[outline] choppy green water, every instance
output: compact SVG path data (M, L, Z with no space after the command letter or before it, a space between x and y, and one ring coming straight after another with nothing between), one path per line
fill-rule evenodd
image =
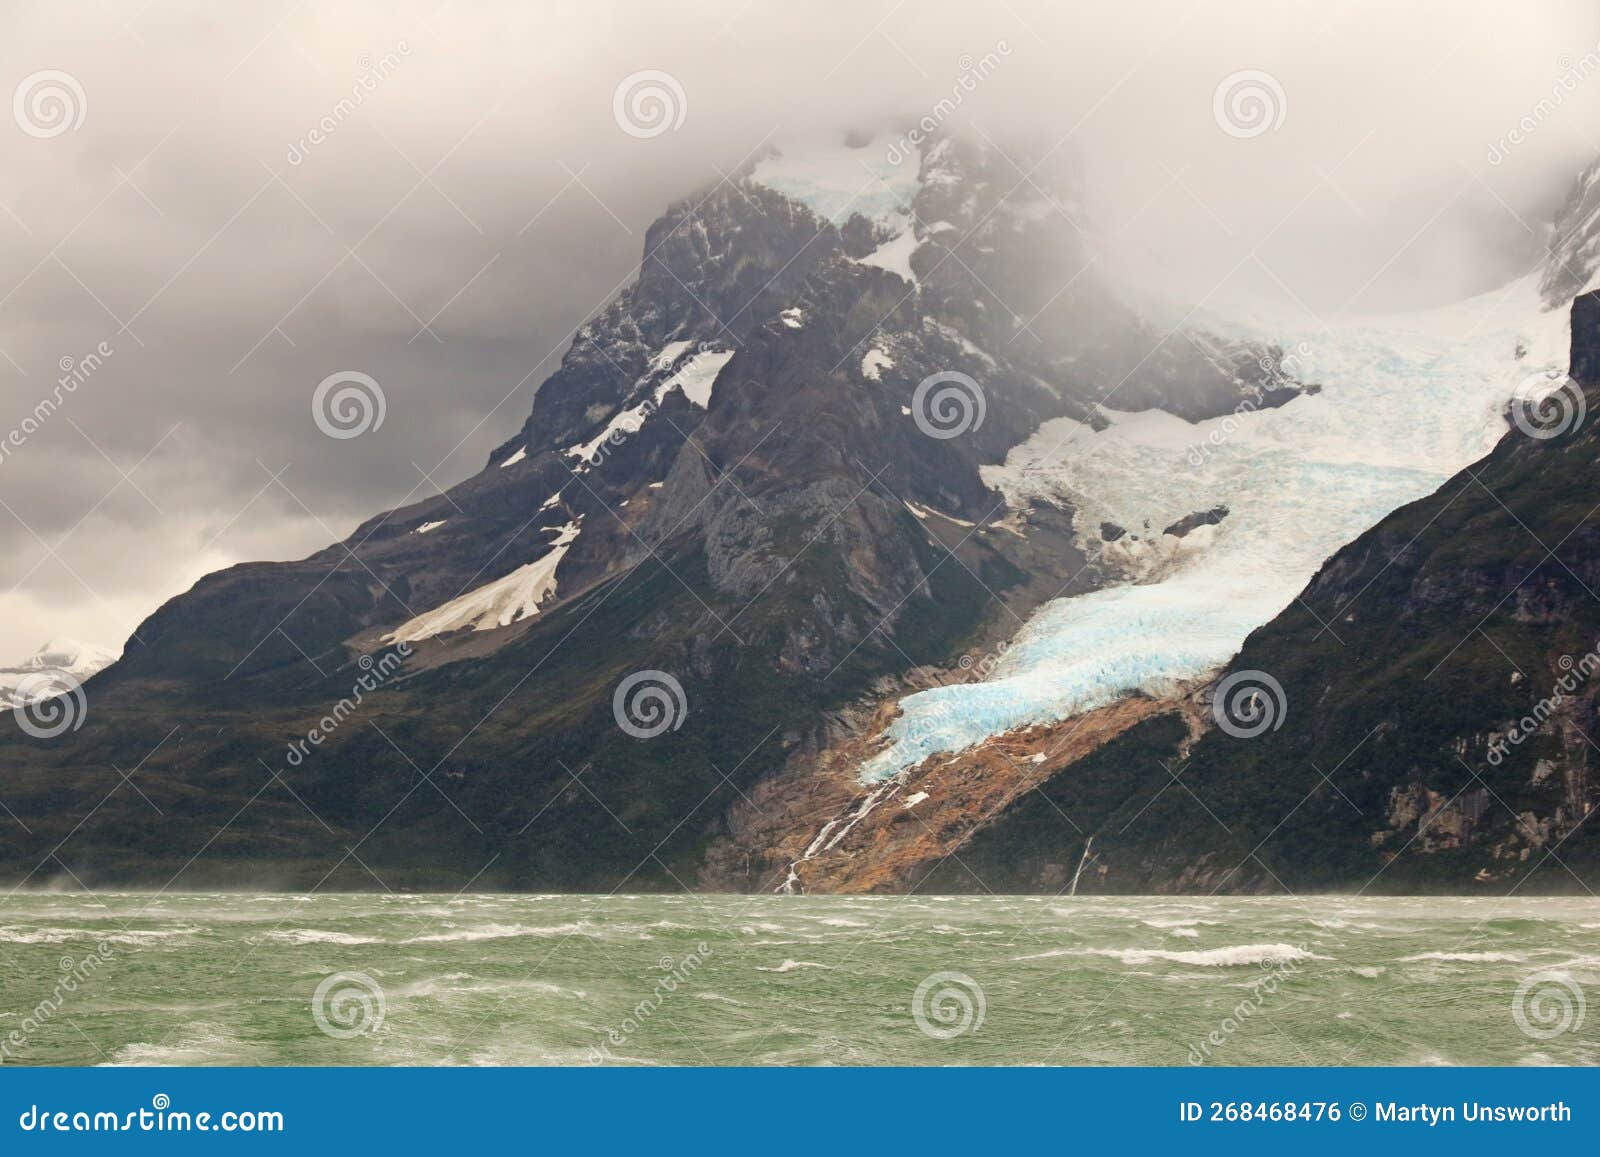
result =
M0 903L0 1055L7 1064L439 1064L1102 1064L1590 1064L1600 1061L1600 1008L1587 1009L1587 995L1600 981L1600 903L1547 900L937 898L438 896L18 895Z

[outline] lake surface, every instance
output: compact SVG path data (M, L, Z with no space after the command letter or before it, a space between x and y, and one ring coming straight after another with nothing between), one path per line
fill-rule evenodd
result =
M1600 901L1555 900L701 896L17 895L0 902L0 1062L11 1064L739 1065L1504 1064L1600 1063L1600 1010L1586 1007L1600 980Z

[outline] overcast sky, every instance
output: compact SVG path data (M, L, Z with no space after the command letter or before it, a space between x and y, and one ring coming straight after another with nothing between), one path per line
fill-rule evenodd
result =
M715 182L761 147L810 133L917 119L954 90L967 62L994 52L1001 63L962 98L961 126L998 142L1082 159L1097 242L1132 282L1150 278L1165 296L1218 303L1262 294L1319 313L1400 308L1483 290L1536 260L1545 223L1579 169L1600 153L1600 17L1590 4L1407 3L1244 2L931 4L921 0L812 3L338 3L49 0L0 10L0 95L14 94L10 117L0 117L0 443L19 430L70 363L111 350L61 405L0 457L0 662L15 661L58 635L118 646L142 617L205 573L242 560L298 557L346 534L360 518L467 478L519 425L573 329L633 275L646 227L667 202ZM384 425L355 440L324 438L312 421L312 390L340 369L370 373L388 400ZM618 82L642 69L666 72L682 87L682 124L651 137L622 132L612 110ZM1266 72L1270 127L1254 136L1220 128L1213 98L1225 76ZM1508 149L1505 136L1528 116L1536 128Z

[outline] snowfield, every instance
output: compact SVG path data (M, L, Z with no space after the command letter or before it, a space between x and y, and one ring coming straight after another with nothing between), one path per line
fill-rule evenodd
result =
M1342 322L1328 329L1207 324L1215 332L1278 341L1296 378L1324 387L1276 409L1246 410L1195 425L1157 410L1136 414L1105 411L1112 425L1101 433L1068 418L1049 422L983 476L1015 505L1062 500L1076 507L1075 530L1086 549L1123 574L1124 582L1085 595L1048 602L1024 626L989 679L920 692L901 701L902 715L888 730L889 746L862 767L863 781L879 782L938 753L960 751L1013 728L1065 719L1136 692L1161 696L1228 663L1249 633L1287 607L1328 557L1395 509L1430 494L1461 469L1484 456L1507 430L1502 410L1519 383L1541 370L1568 370L1569 311L1541 309L1535 277L1487 295L1429 313ZM1161 531L1179 518L1220 505L1231 512L1219 523L1178 539ZM1101 521L1127 528L1128 537L1102 551Z
M559 529L550 551L535 561L445 603L406 622L384 638L386 642L416 642L441 634L462 629L483 630L503 627L539 613L539 605L556 592L556 569L579 534L579 527L570 521Z

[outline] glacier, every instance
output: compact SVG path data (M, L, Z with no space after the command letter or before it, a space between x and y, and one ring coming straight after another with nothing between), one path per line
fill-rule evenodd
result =
M1105 520L1131 531L1101 557L1125 572L1122 582L1083 595L1049 601L1034 613L984 680L929 689L902 699L885 748L861 766L861 780L879 783L937 754L961 751L1014 728L1060 721L1135 693L1163 696L1218 670L1236 654L1249 633L1288 607L1328 556L1399 507L1423 497L1488 452L1508 428L1503 410L1519 384L1540 373L1568 371L1569 312L1544 308L1534 276L1456 305L1409 315L1309 323L1302 319L1205 320L1213 333L1278 342L1296 379L1322 386L1275 409L1248 409L1193 425L1161 411L1103 412L1111 424L1101 432L1069 418L1050 421L983 475L1015 507L1054 500L1074 506L1074 532L1091 555L1102 550L1097 527ZM1217 506L1230 511L1222 521L1178 538L1160 530L1182 517Z

